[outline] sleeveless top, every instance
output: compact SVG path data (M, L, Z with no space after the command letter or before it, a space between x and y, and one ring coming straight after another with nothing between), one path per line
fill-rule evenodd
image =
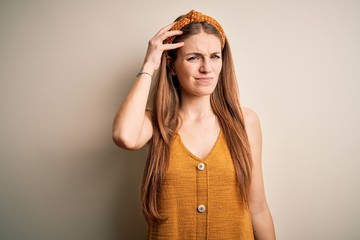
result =
M169 165L159 193L159 213L167 219L162 222L157 222L149 221L147 231L147 239L152 240L193 240L191 239L211 240L254 239L250 213L247 205L241 200L232 159L224 137L221 131L211 151L205 159L201 159L192 154L185 146L182 142L180 136L176 134L170 148L170 154Z

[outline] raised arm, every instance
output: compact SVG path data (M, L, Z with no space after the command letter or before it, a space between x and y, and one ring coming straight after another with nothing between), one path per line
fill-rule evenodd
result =
M258 240L276 240L274 226L271 214L266 200L264 188L262 169L261 159L262 149L262 136L260 124L259 120L255 112L250 109L243 108L243 111L246 129L248 135L252 156L253 164L252 179L249 200L249 205L252 221L255 239Z
M149 140L152 137L153 129L150 117L146 112L146 106L151 84L152 77L154 73L158 68L160 64L163 51L178 48L183 46L184 42L173 44L163 44L163 41L168 37L182 34L182 31L169 31L174 23L162 28L149 42L143 65L140 72L142 73L137 76L134 83L124 101L120 107L115 117L113 124L113 141L119 146L125 149L134 150L143 147Z

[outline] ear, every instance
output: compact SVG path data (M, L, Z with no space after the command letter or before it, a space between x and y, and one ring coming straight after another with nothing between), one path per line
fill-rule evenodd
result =
M166 55L167 66L170 71L171 75L176 76L174 64L174 61L170 56Z
M176 76L176 74L175 69L173 64L170 68L171 75Z

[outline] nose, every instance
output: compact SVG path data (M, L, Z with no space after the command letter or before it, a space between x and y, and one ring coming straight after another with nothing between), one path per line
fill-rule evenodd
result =
M209 59L205 58L202 61L202 63L200 67L200 72L203 73L211 73L211 65Z

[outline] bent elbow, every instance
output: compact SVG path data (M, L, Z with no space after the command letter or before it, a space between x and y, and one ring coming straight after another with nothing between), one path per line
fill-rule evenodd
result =
M114 131L112 135L113 142L118 146L124 149L129 150L136 150L136 141L127 134L121 133Z

